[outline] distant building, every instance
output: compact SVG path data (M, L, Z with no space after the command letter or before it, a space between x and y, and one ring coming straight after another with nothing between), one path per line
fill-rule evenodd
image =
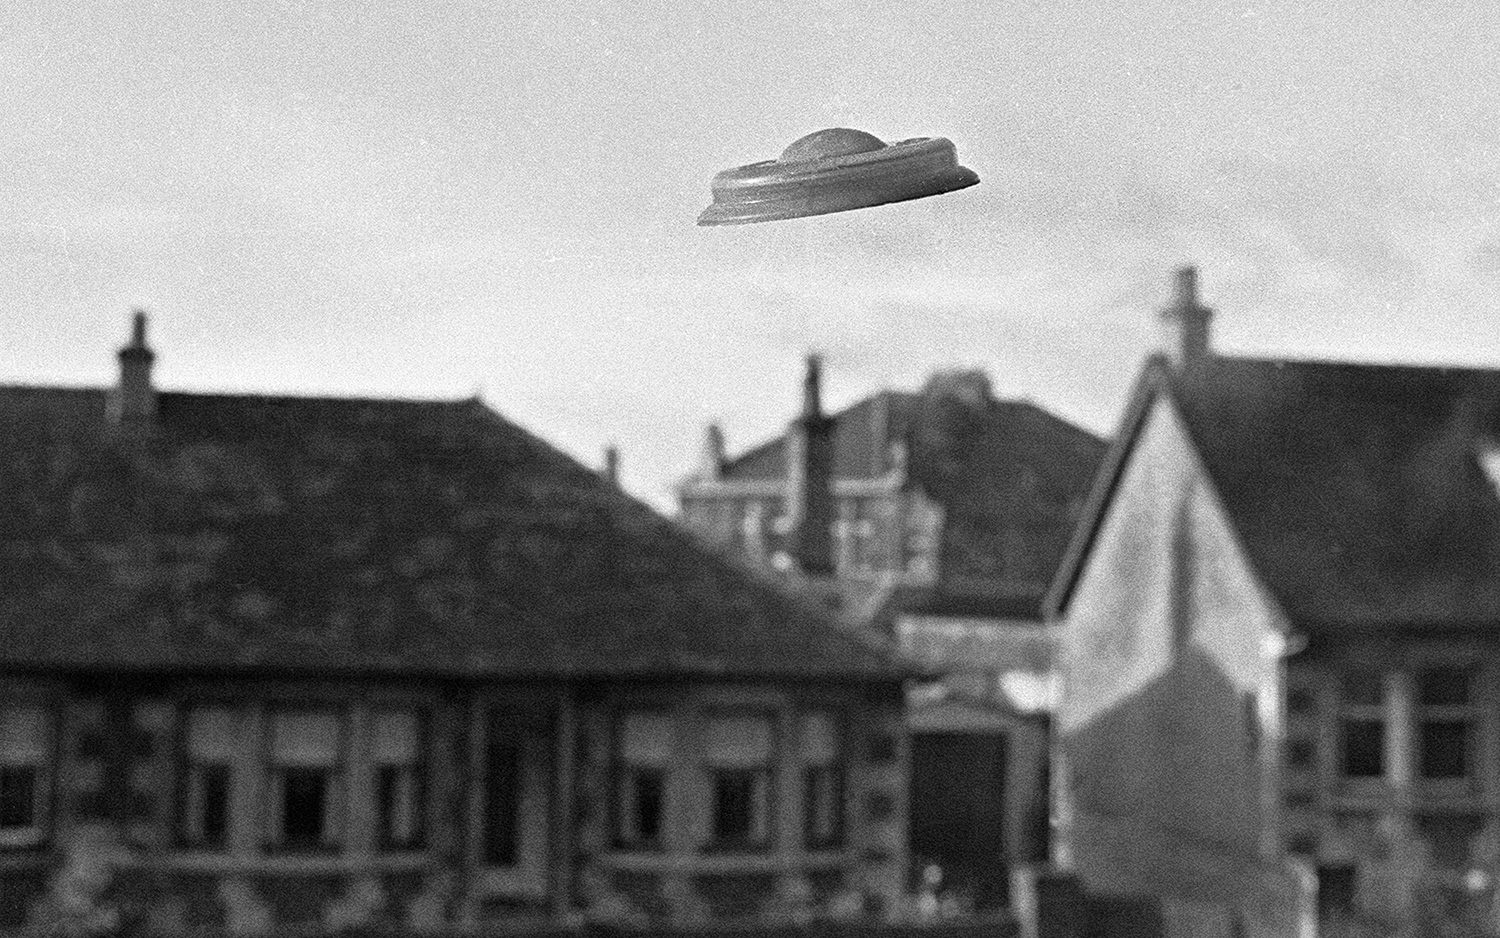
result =
M1029 402L996 399L983 372L939 372L920 393L882 391L832 415L822 408L821 361L813 356L803 381L801 410L783 435L730 457L718 426L708 428L698 470L680 487L681 520L705 540L837 598L846 618L897 647L933 679L914 697L908 723L914 734L911 841L914 864L941 866L946 885L987 906L1005 901L1007 865L1045 850L1046 720L1051 704L1052 637L1041 616L1041 602L1084 504L1104 443Z
M906 750L901 671L888 656L833 625L827 612L709 551L615 487L475 401L433 402L164 393L154 388L142 315L113 388L0 387L0 924L113 915L142 918L153 934L209 926L247 934L382 923L419 930L532 919L657 921L800 915L889 907L904 887Z

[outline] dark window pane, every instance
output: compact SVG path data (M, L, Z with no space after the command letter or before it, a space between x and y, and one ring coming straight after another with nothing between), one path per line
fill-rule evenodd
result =
M633 770L634 791L630 809L633 813L634 834L640 841L654 843L660 839L663 803L663 781L661 772L656 770Z
M1313 712L1315 708L1315 700L1313 692L1306 688L1296 688L1288 691L1287 704L1289 712L1296 714L1305 714Z
M288 846L299 847L321 846L325 840L328 785L327 772L321 769L289 768L284 770L283 807L283 843Z
M1357 880L1355 867L1348 865L1320 866L1317 871L1317 899L1319 918L1324 919L1334 915L1344 915L1353 912Z
M36 822L36 799L37 769L32 766L0 766L0 829L31 828Z
M484 840L484 859L488 864L509 866L516 864L518 852L518 814L520 806L519 787L521 779L521 747L513 740L503 738L492 732L487 748L485 789Z
M1347 705L1380 705L1383 701L1383 684L1382 675L1373 671L1358 671L1345 675L1343 683L1343 702Z
M1468 756L1469 722L1461 720L1427 721L1421 723L1421 773L1424 778L1435 779L1463 778L1468 774Z
M199 769L200 796L198 825L202 840L209 844L221 844L225 842L228 829L229 795L229 772L226 766L206 766Z
M722 770L715 773L714 790L713 836L716 841L731 843L745 843L757 838L760 826L757 814L759 808L757 794L760 772L753 770Z
M1314 764L1316 749L1312 741L1305 739L1293 739L1288 742L1287 749L1287 764L1292 767L1301 768L1309 767Z
M1384 754L1385 728L1382 720L1355 720L1345 719L1342 724L1343 764L1343 775L1351 777L1378 777L1384 775Z
M1420 703L1427 705L1463 705L1469 703L1471 674L1466 668L1430 668L1421 672L1418 681L1418 695Z

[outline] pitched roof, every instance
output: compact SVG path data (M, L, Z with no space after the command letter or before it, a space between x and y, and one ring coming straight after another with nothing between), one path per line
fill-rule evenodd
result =
M1468 626L1500 622L1500 499L1480 460L1500 444L1500 371L1472 369L1214 357L1178 370L1154 359L1144 372L1130 412L1096 491L1096 505L1106 504L1146 411L1158 400L1172 400L1257 573L1296 624L1309 628ZM1063 603L1099 517L1097 510L1081 530L1072 568L1065 567L1053 597Z
M833 415L834 476L836 480L878 478L893 469L892 448L898 442L906 447L908 480L945 508L938 570L944 580L1002 579L1013 584L1031 583L1032 596L1024 601L1037 608L1061 558L1107 444L1093 435L1029 402L945 393L941 386L920 393L880 392ZM786 438L782 435L727 463L722 477L726 482L785 479L787 470Z
M155 432L139 446L110 433L101 390L0 387L0 667L252 669L471 676L741 675L863 679L896 675L889 659L837 627L824 611L710 551L582 466L475 401L431 402L160 393Z
M833 473L836 479L875 479L890 471L892 464L891 443L905 439L919 395L909 393L884 391L859 401L832 416ZM725 463L722 478L727 481L745 481L782 480L787 476L787 438L782 434Z

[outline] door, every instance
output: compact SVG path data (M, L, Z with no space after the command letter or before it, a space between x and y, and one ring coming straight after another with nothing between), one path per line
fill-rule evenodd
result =
M909 835L912 860L919 881L924 868L935 863L942 871L941 892L963 895L977 910L1004 907L1008 897L1008 870L1005 860L1005 780L1007 748L1003 733L921 733L912 735L912 772L909 796L911 808Z

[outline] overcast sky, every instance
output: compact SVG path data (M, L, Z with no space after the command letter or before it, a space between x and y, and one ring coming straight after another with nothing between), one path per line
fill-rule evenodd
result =
M1474 2L996 2L539 0L204 3L31 1L0 11L0 381L107 383L132 305L150 309L160 385L176 389L453 397L473 394L588 463L618 442L627 487L662 507L694 463L704 422L722 420L733 451L775 433L792 412L804 352L825 352L829 401L837 407L884 386L915 388L936 367L984 366L1002 395L1028 397L1100 433L1112 429L1174 266L1197 263L1222 352L1500 364L1500 68L1500 5ZM939 198L804 221L712 229L694 227L715 170L772 157L797 136L828 126L855 126L889 139L946 135L983 184Z

